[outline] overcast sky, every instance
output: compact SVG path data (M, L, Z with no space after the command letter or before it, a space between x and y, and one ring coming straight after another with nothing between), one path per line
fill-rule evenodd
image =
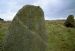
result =
M45 15L45 19L50 19L48 20L55 19L63 19L67 18L67 16L71 14L75 15L75 0L0 0L0 18L2 18L6 20L12 20L19 9L23 7L25 5L30 4L34 5L39 6L43 9Z

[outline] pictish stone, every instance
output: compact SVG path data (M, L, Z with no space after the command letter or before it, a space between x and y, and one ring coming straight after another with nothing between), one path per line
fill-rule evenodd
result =
M47 39L48 41L47 37L48 39L46 32L45 26L44 13L42 9L38 6L28 5L25 6L21 9L20 9L14 18L8 29L8 33L6 35L6 39L5 37L4 44L3 51L46 51L48 44L48 43Z

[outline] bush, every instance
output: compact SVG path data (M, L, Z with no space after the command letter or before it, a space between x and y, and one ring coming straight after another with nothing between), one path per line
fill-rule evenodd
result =
M66 27L75 27L74 15L73 17L73 15L69 15L67 19L64 24L65 24Z
M0 18L0 21L4 21L4 19Z

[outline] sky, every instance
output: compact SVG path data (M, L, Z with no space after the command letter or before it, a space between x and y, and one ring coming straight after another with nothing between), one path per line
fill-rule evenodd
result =
M68 15L75 15L75 0L0 0L0 18L4 19L5 20L12 20L18 11L20 9L25 5L32 5L39 6L43 9L44 13L45 16L44 16L46 20L51 20L62 19L66 19Z

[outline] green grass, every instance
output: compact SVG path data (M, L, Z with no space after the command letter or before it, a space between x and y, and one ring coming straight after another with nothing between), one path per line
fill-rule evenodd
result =
M48 51L75 51L75 29L73 28L66 28L63 24L63 22L58 21L54 22L53 20L53 22L47 21L46 25L47 23L47 27L49 35L48 44L49 42L49 47Z
M46 25L48 32L48 38L49 36L48 42L49 46L48 47L48 51L75 51L75 28L67 28L62 24L65 22L61 21L46 21ZM0 46L1 44L1 43L6 32L7 32L8 26L10 24L6 23L0 23Z
M0 22L0 51L1 51L1 50L3 39L7 31L9 24L9 23L4 22Z

